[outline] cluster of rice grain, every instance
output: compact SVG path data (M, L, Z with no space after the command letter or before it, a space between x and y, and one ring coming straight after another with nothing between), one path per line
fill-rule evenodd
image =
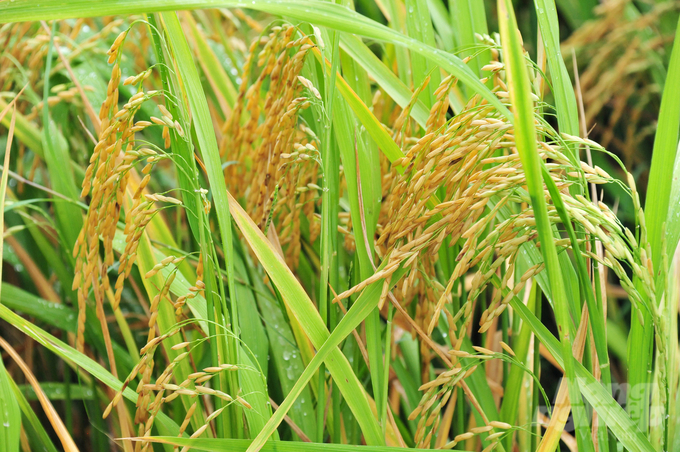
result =
M311 130L298 122L298 114L310 106L310 99L302 95L305 88L315 97L319 94L309 81L299 76L307 53L313 46L305 36L300 37L297 28L287 25L272 27L269 33L254 42L244 67L238 98L232 114L224 125L220 152L236 162L226 168L225 175L228 186L235 195L245 199L246 208L253 219L264 231L271 220L275 227L288 264L292 269L297 267L300 251L300 214L308 218L310 226L310 240L314 241L320 230L320 226L314 215L315 202L318 197L318 147L316 138ZM255 74L255 64L260 74Z
M487 433L487 436L483 439L490 442L481 452L490 452L498 446L502 438L508 434L512 426L506 423L498 421L492 421L487 425L472 428L467 432L457 435L454 439L443 446L443 449L451 449L458 444L471 439L479 435Z
M638 16L629 14L631 8L637 11L631 0L615 0L600 3L595 9L597 19L585 23L563 43L563 52L568 58L574 52L583 71L579 76L587 127L597 124L595 132L600 143L605 147L623 152L625 166L631 168L641 161L640 146L657 129L649 126L658 111L661 92L657 84L665 72L661 56L664 52L664 48L673 36L664 35L662 28L657 26L661 21L661 16L675 13L680 7L680 2L672 1L650 4L648 8L641 8Z
M154 355L157 349L165 339L178 333L180 329L173 329L173 330L148 342L147 345L140 350L140 359L124 382L120 390L114 397L103 413L103 418L108 417L114 407L119 403L123 396L125 389L140 375L140 379L136 389L138 395L136 403L137 408L134 422L139 425L139 430L138 435L141 437L145 436L145 432L150 431L155 415L150 416L151 410L149 406L153 399L153 407L157 408L159 404L163 402L162 398L164 393L159 391L160 399L156 398L149 388L154 368ZM169 377L169 373L164 372L156 382L161 384ZM135 451L139 452L142 448L146 449L147 445L141 442L135 444ZM171 370L175 365L176 360L168 366ZM177 356L182 358L182 354Z
M526 188L526 179L515 143L513 126L495 108L475 96L461 113L446 121L447 94L454 82L448 77L435 92L437 96L424 135L410 147L404 146L405 156L394 162L387 196L384 201L377 250L388 260L375 275L336 297L342 299L360 291L371 283L384 279L383 299L392 286L396 285L396 301L405 305L416 302L415 321L427 334L431 334L443 311L448 318L452 351L459 351L472 323L477 300L495 276L500 282L479 320L480 332L488 330L514 297L520 294L528 280L544 270L543 264L538 264L517 275L516 261L521 247L537 239L536 223ZM571 194L569 188L578 183L604 184L615 182L603 169L582 163L575 165L569 156L575 146L601 147L594 142L564 135L558 136L551 128L536 120L540 135L539 152L551 177L561 193L570 218L588 234L588 239L601 241L606 251L605 259L593 257L614 270L634 302L643 300L619 261L629 264L650 300L656 299L649 254L643 233L640 244L629 230L622 226L612 211L602 203L595 205L583 196ZM421 445L429 444L430 435L435 431L441 403L435 406L435 401L447 398L451 388L462 381L464 373L457 379L460 368L455 367L420 388L427 391L413 417L421 416L416 442ZM461 246L446 288L437 282L436 265L440 247L446 242ZM457 312L450 312L454 283L470 273L471 279L466 301ZM495 93L501 101L507 101L508 95L502 76L503 64L493 62L483 69L492 72ZM395 123L395 137L398 142L409 143L404 134L408 127L408 106ZM423 369L428 369L431 354L423 340L421 352ZM554 206L549 204L549 220L558 226L561 220ZM400 267L407 269L406 275L399 281L392 280L392 274ZM558 248L571 248L569 239L555 238ZM640 228L644 231L644 216L637 206ZM639 200L631 179L634 202L639 207ZM397 166L405 169L401 175L394 170ZM427 381L430 375L423 373L423 381ZM585 239L579 245L585 249Z
M250 408L249 404L239 396L234 397L209 387L209 381L221 372L235 370L235 366L227 364L216 367L209 367L200 372L191 373L186 379L178 384L169 383L173 377L173 369L190 356L189 342L183 342L171 347L175 350L186 350L175 357L165 368L152 384L151 380L155 363L154 358L155 352L164 340L180 331L185 324L181 322L183 308L187 299L192 299L204 290L202 266L200 259L197 271L198 279L195 285L189 288L189 294L177 298L173 305L176 311L177 325L171 332L156 337L156 322L159 304L165 299L170 300L169 291L176 274L178 265L183 261L184 257L167 256L145 274L145 278L151 278L171 265L173 266L152 301L149 310L149 314L147 343L140 351L141 359L126 380L121 392L116 395L104 414L105 418L121 398L122 393L131 381L140 376L136 391L138 395L134 422L138 425L138 437L145 438L150 436L155 418L167 403L182 395L195 399L200 396L209 396L216 397L230 403L237 403L246 408ZM224 408L220 408L209 415L204 424L195 430L191 437L198 437L207 429L211 421L221 414ZM183 435L195 411L201 404L196 400L188 409L178 435ZM147 451L151 443L143 441L135 443L135 451ZM168 197L160 195L146 195L154 201L167 201Z
M419 419L414 440L419 448L428 448L434 434L438 431L441 411L446 407L447 403L455 405L457 394L456 387L477 370L479 363L490 360L498 356L492 351L482 347L472 346L479 353L474 355L463 351L451 350L450 355L452 359L450 369L439 373L435 378L420 386L419 391L425 391L416 408L409 416L409 420ZM454 440L442 445L443 449L449 449L454 447L459 443L470 439L477 435L487 433L485 440L491 442L484 450L489 451L494 449L501 438L511 426L505 423L496 421L488 421L485 414L473 403L486 425L471 428L468 432L457 435ZM470 359L471 361L463 366L458 362L462 359ZM494 429L499 430L493 433Z
M15 77L16 64L28 69L26 73L30 85L34 86L41 77L50 40L49 33L35 23L25 22L23 23L7 24L0 26L0 46L7 57L0 59L0 91L10 91L17 88ZM60 42L59 38L55 37L55 43Z
M461 381L468 373L474 372L475 366L466 370L459 367L454 367L442 373L435 379L423 385L418 390L425 391L417 407L409 416L409 420L414 420L420 416L414 439L417 448L425 448L429 446L433 434L437 431L440 421L440 413L456 390L456 384Z
M74 249L76 268L73 287L77 292L79 307L77 334L77 348L83 351L86 306L89 290L93 291L100 322L105 325L103 301L108 294L114 311L120 302L125 281L129 277L136 259L137 249L145 229L156 213L168 206L181 205L181 201L167 195L144 193L151 179L151 171L156 163L167 156L149 144L139 147L134 134L154 125L162 126L166 148L169 144L169 130L173 130L181 137L184 133L181 126L164 106L159 104L160 115L148 121L135 121L134 117L144 102L162 95L159 91L142 91L142 85L151 73L151 68L122 81L123 85L136 85L139 91L120 108L118 104L118 88L121 82L120 53L128 31L124 31L116 39L108 53L109 61L113 67L106 98L100 110L101 131L85 175L81 196L90 198L90 208ZM184 381L172 384L173 369L189 356L189 349L178 354L154 380L155 353L164 340L180 331L184 326L184 308L186 301L194 298L204 290L202 258L199 258L196 283L183 295L172 301L170 290L180 265L187 256L167 256L145 274L145 278L153 278L162 273L164 278L149 306L147 343L140 351L141 358L105 411L104 418L120 402L123 392L131 382L138 378L135 423L138 427L138 437L145 438L150 436L154 421L165 405L181 395L195 399L186 414L180 435L185 431L196 409L203 410L199 397L210 396L251 408L238 394L233 396L211 388L210 380L221 372L237 369L232 365L211 367L192 374ZM125 210L124 228L125 248L118 258L118 274L114 288L110 287L108 272L115 264L113 243L122 209ZM159 336L156 324L160 303L172 302L178 324L171 331ZM198 437L208 428L211 421L222 413L223 407L204 417L204 424L195 429L191 437ZM151 443L143 441L135 443L136 452L148 450ZM137 163L144 163L141 180L134 169ZM190 343L184 342L172 347L176 350L185 349ZM102 243L104 255L100 258Z
M51 88L50 90L54 95L48 97L47 102L50 108L62 102L74 103L76 107L80 107L79 91L77 87L66 88L66 85L58 85ZM43 100L33 107L31 112L26 118L30 120L37 118L38 114L41 112L44 105ZM92 92L93 88L87 85L84 89Z
M119 67L120 49L128 33L124 31L117 37L108 53L110 63L114 63L105 101L100 108L101 132L83 180L82 197L90 196L90 206L84 224L74 248L76 263L73 290L77 290L79 310L77 348L82 351L84 345L85 307L89 291L92 286L99 312L104 312L100 307L106 293L110 288L108 270L114 263L113 241L117 230L117 225L135 165L143 160L147 163L142 170L143 178L135 184L132 203L127 212L125 222L126 248L119 258L118 276L115 286L113 306L115 311L120 301L125 279L129 276L136 258L136 249L145 227L159 210L154 202L159 201L180 204L176 199L160 195L145 197L143 193L150 180L150 173L155 163L164 157L148 147L136 148L135 135L154 123L162 125L164 129L175 128L181 135L181 127L161 104L162 119L151 117L152 121L134 121L134 115L145 101L161 95L158 91L140 91L131 97L121 110L118 105L119 87L121 72ZM124 84L141 83L149 72L145 72L131 79L126 80ZM100 239L104 248L103 261L99 259Z
M176 321L179 322L183 315L183 310L187 300L190 300L194 298L204 291L205 287L203 280L203 261L202 256L199 259L196 272L197 276L197 279L194 286L190 287L187 294L179 296L173 303L173 307L175 310ZM151 271L147 273L146 278L149 278L154 275L152 274L159 265L164 265L163 262L169 263L171 262L177 266L177 261L175 260L170 261L168 256L156 266Z
M45 62L50 40L49 30L34 21L0 25L0 46L3 50L5 58L0 58L0 91L7 92L20 89L19 83L27 83L35 89L42 80ZM85 24L93 29L97 28L92 19L79 19L73 22L69 21L59 21L58 34L54 38L54 44L63 49L70 50L63 56L68 61L74 61L88 51L96 52L102 39L106 38L112 33L123 23L122 19L112 20L98 31L85 39L80 36ZM78 101L78 90L72 87L58 85L51 88L53 95L48 98L48 105L53 106L62 101ZM18 110L26 115L26 119L31 120L36 119L43 105L42 101L35 105L31 105L27 99L20 99L18 103ZM15 77L17 65L26 68L25 74L26 78L22 80ZM64 69L64 64L61 59L54 62L52 69L53 74ZM90 86L84 89L91 90Z
M126 388L138 377L136 411L134 422L138 425L138 438L150 438L154 421L164 406L180 396L187 396L195 401L189 406L180 428L179 437L184 434L197 408L202 405L197 398L206 396L218 398L228 403L236 403L247 409L251 408L250 404L238 395L233 397L221 391L213 389L208 386L211 379L226 371L237 371L238 367L227 363L216 367L207 367L201 371L192 373L183 381L178 384L169 383L173 377L173 370L183 360L188 358L191 351L189 342L179 343L172 347L173 350L185 350L174 358L152 383L154 364L154 356L159 346L165 340L181 331L182 323L169 332L148 341L147 345L140 350L141 358L124 382L122 388L116 394L103 413L105 419L120 401ZM224 407L214 411L206 418L204 423L194 431L190 438L199 437L209 426L211 421L222 413ZM146 452L152 444L147 441L137 441L135 445L135 452Z

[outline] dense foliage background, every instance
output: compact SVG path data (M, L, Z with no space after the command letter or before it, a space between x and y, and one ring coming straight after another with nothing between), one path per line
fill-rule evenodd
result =
M680 194L677 154L680 123L680 2L673 0L333 0L160 0L58 1L0 0L0 149L5 150L2 168L0 327L0 450L278 450L436 448L476 451L629 450L680 450L678 347Z

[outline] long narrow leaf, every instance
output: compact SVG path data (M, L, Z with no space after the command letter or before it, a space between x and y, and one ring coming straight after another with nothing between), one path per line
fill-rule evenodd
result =
M233 198L229 194L232 214L241 231L283 297L285 302L304 327L307 334L315 347L320 348L329 337L329 333L314 305L292 273L273 249L267 239ZM362 387L347 359L338 349L334 348L326 363L337 385L347 401L362 429L368 443L375 445L383 444L384 440L375 418L372 414ZM252 450L257 450L263 445L282 419L277 416L278 410L253 443Z
M508 71L510 98L515 109L516 117L515 123L517 148L526 174L528 190L534 212L542 253L550 281L550 285L554 300L556 317L564 356L571 356L572 340L568 326L569 322L568 300L566 295L564 282L558 258L546 203L540 167L540 161L536 141L536 128L534 122L534 114L529 81L519 34L512 4L509 0L498 0L499 18L502 42L506 53L505 60ZM565 370L574 417L579 448L584 451L593 450L592 439L590 435L578 382L575 375L572 360L565 359Z
M406 47L422 55L443 69L451 73L497 108L508 118L513 116L500 102L479 80L475 74L456 56L437 49L397 32L342 6L330 3L301 0L294 3L284 0L254 0L248 1L226 0L115 0L104 2L95 2L84 0L78 0L66 3L59 0L45 0L39 9L34 8L33 2L29 0L18 0L14 2L0 2L1 22L14 22L32 20L43 20L101 16L117 14L135 14L144 12L223 7L237 7L255 9L315 23L339 30L357 34L367 37L390 42Z

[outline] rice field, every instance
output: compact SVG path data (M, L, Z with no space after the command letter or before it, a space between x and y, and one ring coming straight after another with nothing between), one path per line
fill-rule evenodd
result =
M680 158L680 2L617 0L174 0L0 1L0 149L4 149L0 183L0 354L0 451L281 451L385 452L400 449L439 449L473 451L680 451L680 391L678 317L680 310Z

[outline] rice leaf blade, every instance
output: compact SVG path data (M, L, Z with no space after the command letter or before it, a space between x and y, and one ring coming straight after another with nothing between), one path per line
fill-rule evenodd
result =
M328 332L311 300L290 271L273 249L267 239L233 198L229 195L232 214L241 231L293 313L301 322L305 331L315 347L320 348L329 336ZM336 347L330 354L330 358L326 363L338 386L346 398L347 402L362 428L368 444L383 444L384 440L375 418L372 414L360 383L351 368L347 359ZM278 410L252 444L252 451L258 450L283 419L283 410Z
M592 375L581 363L571 357L577 378L583 383L579 385L584 396L597 410L609 428L624 447L630 450L637 450L651 452L655 450L646 437L632 421L630 417L602 385ZM558 339L553 336L545 326L516 296L509 302L521 317L523 321L528 323L536 336L541 342L553 355L560 365L564 366L565 362L563 358L562 349Z
M340 39L340 43L342 50L354 58L376 81L402 108L408 106L413 94L407 86L362 42L360 38L348 33L341 33ZM411 111L411 115L418 123L421 127L425 128L427 119L429 112L422 101L418 100ZM367 127L367 129L371 134L371 129Z
M426 2L419 0L406 0L405 5L408 12L406 16L406 20L408 35L416 40L434 48L435 47L434 32L429 10ZM423 92L420 97L427 109L431 108L436 99L434 92L441 82L441 73L435 66L422 55L417 52L411 52L411 63L414 86L418 87L422 85L428 75L430 76L430 82Z
M534 0L539 26L545 47L545 51L549 65L551 82L555 99L555 105L560 131L567 133L574 136L579 136L578 114L576 100L569 75L561 53L559 37L559 23L554 0Z
M554 301L554 305L560 336L563 355L571 356L572 345L571 334L568 327L570 320L565 285L556 250L545 198L540 166L540 159L536 143L536 129L534 121L534 112L529 81L519 34L512 4L509 0L498 0L499 20L509 82L510 98L515 109L515 122L517 147L526 175L528 190L534 212L541 248L549 278ZM576 435L580 450L588 451L593 450L592 440L588 426L586 414L572 360L565 359L565 370L576 428Z
M670 226L678 223L677 214L674 219L671 214L678 204L678 199L670 199L673 181L673 171L677 158L680 130L680 20L677 26L666 82L663 93L654 143L645 210L645 214L649 240L652 250L652 257L656 275L661 263L662 243L666 241L666 251L669 256L673 254L677 245L679 233ZM670 238L663 239L664 222L667 230L671 233Z
M0 446L5 450L9 452L19 451L21 423L21 412L16 398L13 393L10 377L1 359L0 361Z
M254 9L315 23L328 27L403 46L422 55L445 70L451 73L497 108L508 118L513 117L506 107L482 84L474 73L456 56L439 50L384 26L337 4L302 0L292 3L285 0L252 0L256 3L234 0L148 0L93 3L85 0L77 0L67 3L56 0L45 0L37 13L30 0L0 3L0 11L4 22L14 22L30 20L43 20L101 16L117 14L133 14L147 12L222 7L240 7Z
M27 423L22 423L22 427L27 431L27 435L35 440L30 444L36 445L34 444L39 441L41 447L48 452L57 452L57 450L31 406L24 395L14 381L10 379L10 383L17 403L21 410L22 415L27 421ZM32 430L32 434L28 433Z

